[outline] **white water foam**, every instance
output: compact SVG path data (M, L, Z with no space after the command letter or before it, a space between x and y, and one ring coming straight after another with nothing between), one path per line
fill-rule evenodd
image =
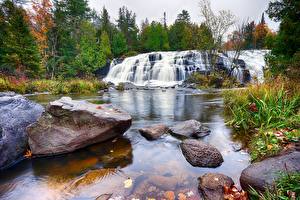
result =
M109 72L104 81L113 83L117 85L122 82L129 82L139 86L148 86L152 87L161 86L170 86L179 85L192 73L196 71L204 73L209 71L211 67L209 63L209 57L207 52L193 50L191 51L169 52L156 52L141 54L131 57L126 58L123 62L116 64L112 62ZM266 50L254 50L252 51L242 51L239 59L245 60L246 68L250 71L251 77L257 77L258 81L263 81L263 69L265 66L264 55L269 52ZM228 52L228 56L220 55L220 56L225 67L229 69L231 65L231 56L233 56L233 52ZM235 70L235 74L241 81L241 73Z

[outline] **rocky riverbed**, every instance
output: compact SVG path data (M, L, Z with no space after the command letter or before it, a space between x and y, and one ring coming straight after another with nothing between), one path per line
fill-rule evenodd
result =
M17 96L31 106L24 109L32 113L31 121L27 122L22 129L18 129L23 135L27 126L32 123L26 130L29 137L29 146L34 157L25 160L5 170L0 171L0 198L9 200L16 199L28 200L59 199L86 200L143 199L147 198L162 199L222 199L223 193L223 186L231 187L234 183L239 186L240 175L244 169L242 180L243 185L253 182L252 171L258 169L264 174L264 165L250 166L249 156L245 150L237 150L237 146L242 147L243 141L234 139L230 128L225 125L223 113L223 102L220 93L206 93L193 90L157 89L153 90L130 90L122 92L112 91L101 95L81 96L70 96L74 99L59 96L43 95L29 96L33 103L21 96ZM294 170L299 170L294 164L299 158L297 152L288 157L280 159L290 162L289 166ZM2 131L1 145L8 134ZM38 108L39 112L31 112L32 106ZM37 103L47 106L45 112L42 106ZM2 103L2 110L8 104ZM22 153L18 153L18 157L23 158ZM25 151L29 147L24 147L21 152ZM2 121L2 127L8 123ZM43 155L48 157L34 158ZM17 114L11 118L18 118ZM61 154L54 156L49 156L53 154Z

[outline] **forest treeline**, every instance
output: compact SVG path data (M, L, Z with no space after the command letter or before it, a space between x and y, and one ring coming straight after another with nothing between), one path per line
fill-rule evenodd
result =
M161 21L149 22L146 18L139 27L136 20L136 14L125 7L119 8L119 15L116 21L111 20L108 12L105 8L99 13L89 7L87 0L34 0L29 7L21 0L4 0L0 5L0 74L18 76L23 76L32 78L85 77L89 76L113 58L133 55L143 52L177 50L189 50L193 49L206 50L216 49L216 40L213 30L205 23L197 24L192 22L188 11L184 10L178 14L177 18L173 24L167 25L167 14L163 12ZM261 20L257 24L253 21L243 24L243 36L241 49L253 49L272 48L276 35L268 28L263 15ZM228 38L226 44L218 45L218 49L230 50L235 48L236 38L240 37L241 31L235 31ZM223 38L217 38L222 42Z

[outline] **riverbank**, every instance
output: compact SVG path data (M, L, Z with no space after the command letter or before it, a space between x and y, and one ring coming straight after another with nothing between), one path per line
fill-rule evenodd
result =
M4 92L11 91L21 94L44 93L46 92L52 94L71 94L69 93L81 94L96 93L100 90L108 89L108 87L106 83L95 78L87 79L81 79L59 80L40 79L36 80L22 79L17 79L13 77L8 78L0 77L0 92Z
M280 155L299 150L300 129L300 88L297 82L281 77L272 80L268 80L263 84L259 84L250 86L244 90L228 90L223 92L225 108L225 111L228 115L227 123L233 127L237 133L235 134L250 138L247 145L251 158L252 162L264 161L268 158ZM299 172L291 173L281 171L282 175L277 181L275 185L275 192L271 199L274 197L292 197L287 192L287 190L279 191L277 186L283 185L287 185L286 177L294 177L299 179ZM291 189L296 188L295 181L290 180ZM258 194L267 197L274 188L269 188L271 189L264 194ZM293 191L299 193L298 189L297 191Z

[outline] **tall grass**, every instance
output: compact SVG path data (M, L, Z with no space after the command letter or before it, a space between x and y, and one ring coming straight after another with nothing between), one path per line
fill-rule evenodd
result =
M282 78L278 78L259 85L254 85L242 90L224 91L224 97L225 109L228 119L227 123L237 129L239 133L244 133L251 134L249 144L248 145L252 161L260 160L273 155L277 154L285 147L286 143L297 142L300 138L300 88L299 84Z
M19 94L48 92L52 94L57 94L80 93L95 93L102 89L106 89L107 87L106 83L103 82L96 79L83 80L83 79L60 80L45 80L47 79L37 80L18 79L12 78L0 78L0 92L9 91L13 91Z
M224 94L224 100L227 113L230 115L230 119L228 123L238 129L248 130L258 128L262 129L279 128L286 128L284 127L296 128L300 128L300 115L299 111L300 105L300 91L299 85L285 81L281 79L277 79L271 82L260 85L251 86L245 90L225 91Z
M292 199L299 200L300 198L300 175L299 171L294 173L282 173L279 178L275 183L275 184L273 188L269 188L263 193L258 192L253 189L250 191L251 199L256 200L294 200Z

